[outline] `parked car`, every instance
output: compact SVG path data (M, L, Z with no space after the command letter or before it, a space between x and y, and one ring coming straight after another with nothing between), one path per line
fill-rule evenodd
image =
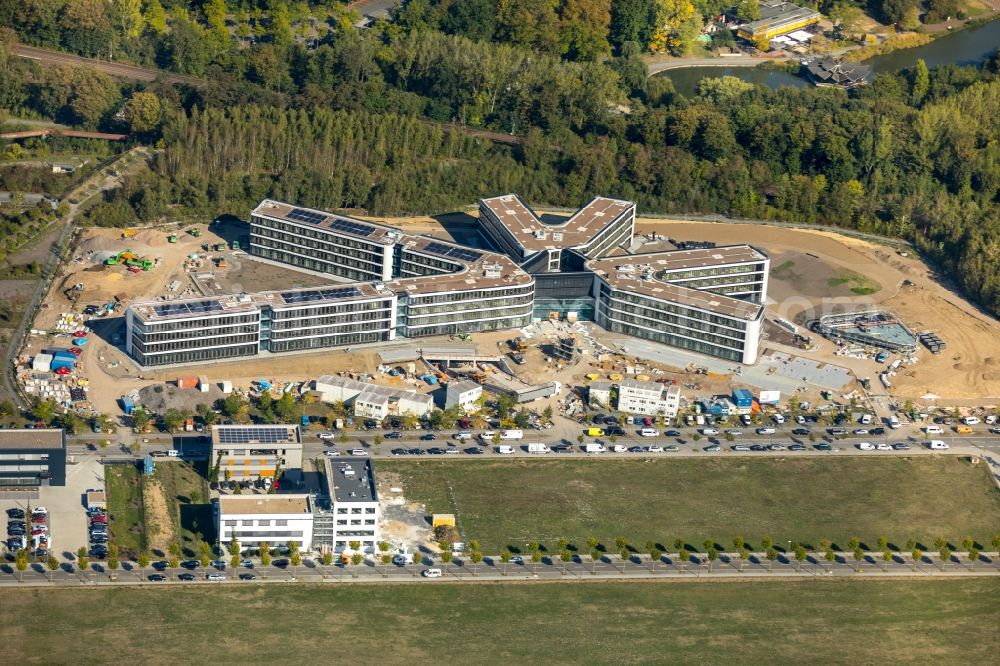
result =
M880 442L875 444L876 450L888 451L893 450L891 444Z
M440 578L443 574L441 569L435 568L430 568L422 571L422 576L426 578Z
M436 439L436 435L432 433L428 433L421 436L419 440L426 441L431 441Z
M857 449L865 451L870 451L875 450L876 447L870 442L861 442L857 444Z
M357 456L367 456L367 451L362 448L356 448L349 451L350 455Z
M243 573L239 575L239 579L241 580L245 580L250 581L256 580L256 575L252 573Z
M799 436L807 436L810 434L810 430L803 428L797 428L792 430L792 434Z
M187 581L191 581L195 580L195 576L190 573L182 573L177 576L178 580Z
M721 451L721 446L717 444L713 444L703 448L703 451L708 452L717 452Z
M332 440L336 438L336 434L332 432L322 432L317 435L319 439L324 440Z
M167 576L160 574L150 574L147 578L151 581L157 582L159 581L163 581L167 580Z
M910 447L907 443L903 442L893 443L892 448L895 450L900 450L904 451L910 449Z
M731 447L732 450L738 452L749 452L750 450L749 446L742 444L736 444Z
M647 451L650 453L661 453L663 452L663 448L661 446L657 445L652 445L648 447Z
M828 443L822 442L814 445L814 449L821 451L832 451L832 446Z
M805 445L796 443L797 444L790 445L788 448L789 451L804 451L808 449Z

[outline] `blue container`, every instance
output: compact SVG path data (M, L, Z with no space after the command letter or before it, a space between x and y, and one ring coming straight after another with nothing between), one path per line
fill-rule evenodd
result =
M126 415L130 415L135 409L135 405L133 401L127 396L122 396L121 401L122 409Z

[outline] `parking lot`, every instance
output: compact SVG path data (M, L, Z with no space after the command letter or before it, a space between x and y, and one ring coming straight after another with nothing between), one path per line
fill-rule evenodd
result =
M77 549L87 545L87 521L85 511L85 493L88 488L104 488L103 467L97 458L87 456L75 464L67 464L66 473L66 487L44 487L40 489L40 499L32 501L32 506L43 506L47 509L50 544L54 555L61 559L65 559L75 554ZM0 515L6 515L6 510L13 507L26 508L24 500L0 500Z

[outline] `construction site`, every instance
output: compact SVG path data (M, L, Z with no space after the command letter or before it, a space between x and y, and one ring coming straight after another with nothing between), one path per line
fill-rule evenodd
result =
M231 362L217 361L190 369L141 369L124 354L122 312L130 300L160 300L257 290L329 285L330 278L256 260L245 254L246 223L231 218L203 224L141 229L84 229L45 300L18 361L18 377L28 394L54 399L83 413L119 414L119 397L190 374L246 390L263 377L273 386L297 385L323 375L342 373L365 375L377 384L411 386L430 393L450 378L471 379L492 391L534 401L533 407L551 406L565 413L589 383L629 376L678 384L687 396L726 394L736 387L780 390L814 402L830 391L836 399L862 395L862 382L887 400L972 405L995 404L1000 391L1000 356L989 353L1000 346L1000 324L946 287L928 266L905 250L826 232L754 225L639 219L635 244L642 251L682 247L688 242L713 243L753 242L770 254L772 266L759 363L745 366L611 333L592 323L554 314L519 330L431 337L336 350L264 356ZM903 345L893 349L866 339L850 339L842 326L832 340L808 326L819 319L873 311L888 313ZM476 215L457 212L451 216L381 220L413 232L476 245ZM461 347L457 358L434 358L438 350ZM925 342L911 350L910 335ZM407 363L424 364L407 373Z

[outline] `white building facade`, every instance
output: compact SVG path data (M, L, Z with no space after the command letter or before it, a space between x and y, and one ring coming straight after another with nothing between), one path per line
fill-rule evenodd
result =
M483 387L476 382L469 380L450 382L447 386L445 407L448 408L455 406L459 407L464 413L469 414L474 413L479 411L480 406L478 402L483 393Z
M643 381L627 379L619 383L618 406L618 411L633 414L664 416L671 419L676 417L680 406L680 391L678 387L672 387L656 382Z
M235 538L242 548L257 548L263 541L274 547L287 547L291 541L295 541L303 551L311 550L313 539L313 509L310 496L306 494L249 495L221 495L216 506L219 541L225 547Z

